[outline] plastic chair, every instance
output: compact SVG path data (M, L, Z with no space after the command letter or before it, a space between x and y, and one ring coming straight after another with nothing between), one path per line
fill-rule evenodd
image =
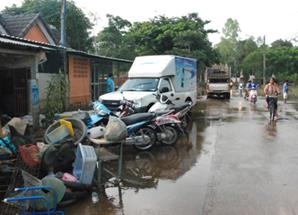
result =
M17 205L19 205L21 209L20 214L23 215L34 215L49 214L47 215L55 214L59 214L64 215L64 211L58 211L57 208L57 194L51 186L33 186L31 187L25 187L15 188L15 192L16 191L22 192L20 194L13 197L8 197L3 200L4 202L11 203L20 203ZM42 195L41 191L45 192L43 191L53 192L53 201L51 205L50 199L45 195ZM37 201L41 201L45 207L47 209L43 210L37 210ZM28 202L30 206L29 208L28 206Z

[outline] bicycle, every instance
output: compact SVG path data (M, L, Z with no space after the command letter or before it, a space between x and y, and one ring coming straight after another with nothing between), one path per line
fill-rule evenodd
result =
M269 96L268 99L268 107L270 115L269 120L270 118L270 122L272 122L274 119L276 115L276 105L275 105L277 102L277 96Z

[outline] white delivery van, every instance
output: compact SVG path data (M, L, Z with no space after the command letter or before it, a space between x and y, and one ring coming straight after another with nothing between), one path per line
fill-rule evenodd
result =
M197 60L195 59L171 55L153 55L151 56L142 56L136 57L128 73L128 78L117 91L105 94L100 96L99 100L113 111L117 110L119 107L123 98L134 101L137 107L141 109L140 111L147 111L156 101L154 94L158 92L167 95L168 97L173 103L178 105L183 104L188 101L192 101L195 104L197 100Z

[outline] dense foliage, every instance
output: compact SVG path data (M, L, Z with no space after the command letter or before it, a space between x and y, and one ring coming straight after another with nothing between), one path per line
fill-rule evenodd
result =
M136 22L132 24L128 21L115 16L108 15L109 21L109 26L99 33L96 39L97 43L96 49L99 54L109 56L133 59L138 55L152 55L169 54L178 55L195 58L199 60L201 67L212 64L218 60L217 53L213 50L211 42L208 39L208 34L217 32L214 30L206 30L205 28L209 21L202 21L195 12L186 16L169 18L164 16L159 16L149 21L143 22Z
M216 49L219 54L221 62L228 64L231 68L233 75L238 76L242 73L246 81L250 75L254 75L258 81L262 82L265 74L265 81L268 81L269 77L274 74L279 80L283 80L288 79L292 82L297 82L298 64L298 48L294 46L290 41L285 41L280 39L273 42L270 46L265 43L265 38L259 38L255 40L253 37L244 40L240 40L238 36L240 31L240 28L237 20L228 19L223 30L223 36L220 43L216 45Z

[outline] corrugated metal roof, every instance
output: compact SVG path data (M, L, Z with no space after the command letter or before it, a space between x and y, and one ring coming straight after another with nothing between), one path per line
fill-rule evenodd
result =
M0 35L0 47L15 47L30 48L48 50L54 50L62 47L54 46L53 46L46 44L36 42L23 39L10 36L6 35Z
M130 63L134 62L131 60L116 58L103 56L92 54L90 54L85 52L72 49L67 49L67 53L71 54L75 54L88 57L95 58L104 59L118 61Z
M121 59L117 58L103 56L92 54L90 54L86 52L76 50L60 46L50 45L46 43L43 43L35 41L28 40L20 38L2 34L0 34L0 48L9 48L13 47L15 48L17 47L27 49L32 49L53 50L61 50L65 49L68 54L74 54L97 59L104 59L130 63L134 62L133 61L125 59Z

